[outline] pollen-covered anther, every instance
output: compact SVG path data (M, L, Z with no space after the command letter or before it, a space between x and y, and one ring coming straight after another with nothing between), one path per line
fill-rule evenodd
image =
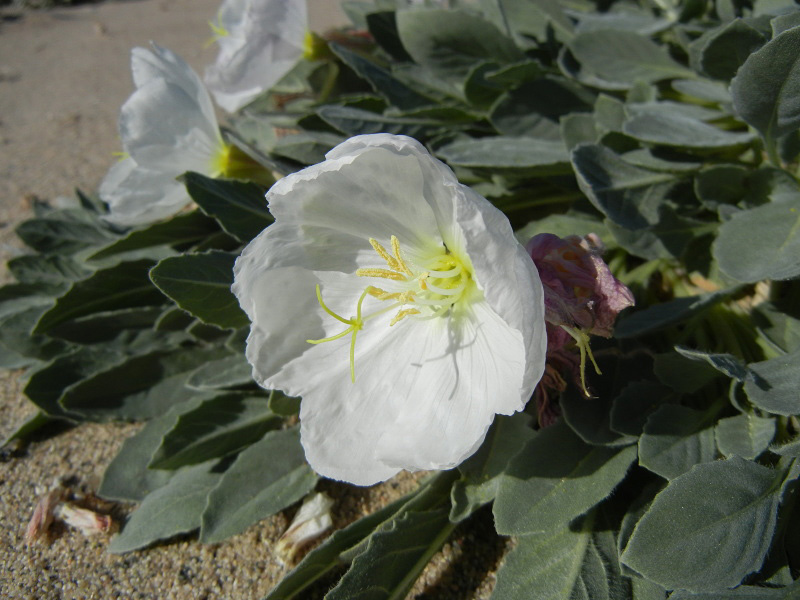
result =
M420 311L414 308L408 309L403 309L399 311L392 319L389 324L391 326L395 325L396 323L400 321L407 316L416 314L420 314Z
M397 281L406 281L406 276L402 273L381 268L359 268L356 272L356 276L369 277L376 277L394 280Z

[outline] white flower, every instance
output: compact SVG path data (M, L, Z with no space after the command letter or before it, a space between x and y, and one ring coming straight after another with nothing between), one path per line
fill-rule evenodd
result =
M309 41L307 27L307 9L305 0L224 0L218 14L218 23L213 26L220 49L216 62L206 70L205 81L220 106L228 112L234 112L268 90L284 76L302 57Z
M126 157L111 168L100 186L99 195L109 206L107 220L117 225L130 226L153 222L174 215L191 201L184 186L175 178L187 171L195 171L211 177L228 174L235 170L233 164L241 159L242 152L222 141L210 96L196 73L177 55L154 44L152 51L144 48L133 48L131 64L136 90L122 106L119 121L120 135Z
M309 464L324 476L366 486L387 479L399 471L456 467L479 447L496 413L508 414L523 409L543 371L546 342L542 286L531 259L515 239L506 217L477 193L458 183L451 169L429 155L419 143L407 137L381 134L354 137L328 152L326 161L281 179L266 195L276 222L253 240L236 263L233 290L252 322L246 354L260 385L301 397L301 438Z

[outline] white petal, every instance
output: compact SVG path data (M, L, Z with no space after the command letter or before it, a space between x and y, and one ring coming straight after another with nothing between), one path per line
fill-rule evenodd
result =
M104 217L107 221L120 226L133 226L157 221L173 215L189 203L190 199L182 183L178 182L173 175L147 170L140 167L131 159L126 159L114 165L101 184L99 192L101 199L109 205L110 214Z
M518 404L524 369L524 348L520 333L510 328L484 303L477 303L470 317L421 321L408 318L389 328L386 321L368 324L358 337L355 360L356 381L330 373L328 377L308 376L316 364L311 361L298 362L293 373L282 373L286 384L303 397L301 408L302 440L308 461L316 471L326 476L365 485L376 483L397 470L444 469L454 467L474 452L483 439L497 411L497 404ZM345 365L347 350L340 346L338 360ZM337 358L334 353L317 365Z
M208 124L192 98L187 95L179 86L162 79L156 79L139 88L123 105L120 113L119 124L120 133L125 150L142 166L149 166L146 156L148 152L158 152L160 156L151 165L162 165L161 158L173 155L173 160L186 162L183 156L186 151L193 148L187 146L183 139L203 140L196 149L204 158L202 172L208 170L214 151L220 142L219 134L215 131L210 134ZM176 170L175 177L183 172L184 169Z
M387 243L392 235L397 236L402 246L431 251L441 247L441 235L428 197L437 193L418 155L425 150L417 144L398 145L394 139L399 136L361 136L344 143L332 151L325 162L308 168L278 181L267 195L270 210L277 220L305 228L316 228L333 233L350 235L360 239L374 238ZM350 143L365 137L374 137L387 143L376 143L360 146Z
M199 77L183 59L167 49L152 43L153 51L139 47L132 49L131 65L135 86L140 88L156 80L162 80L180 88L193 106L193 110L201 114L204 123L203 130L211 137L218 135L218 125L210 96Z
M546 352L546 333L545 329L543 288L537 270L529 256L515 238L509 222L504 215L487 201L468 188L464 188L466 195L465 201L456 204L455 221L461 232L459 243L463 244L465 254L471 258L474 279L482 290L489 306L512 328L521 333L525 349L525 375L520 387L518 401L510 404L497 403L498 412L508 414L523 409L544 371Z
M222 26L227 29L228 35L219 39L220 53L215 64L206 69L205 81L220 106L230 112L234 112L270 88L293 67L302 56L304 38L307 27L307 11L305 0L267 0L243 3L238 1L230 6L223 5L220 16Z

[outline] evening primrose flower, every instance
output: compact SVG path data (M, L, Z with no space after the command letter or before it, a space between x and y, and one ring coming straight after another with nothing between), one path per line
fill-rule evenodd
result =
M219 105L228 112L234 112L268 90L276 83L304 56L310 57L314 52L316 38L307 30L307 9L305 0L225 0L219 10L216 23L212 25L214 36L219 45L219 53L214 65L209 66L205 73L205 82Z
M187 171L195 171L208 176L241 176L260 171L260 167L239 150L223 141L209 94L196 74L182 59L170 51L154 44L153 49L133 48L131 64L136 89L122 107L118 124L125 157L112 167L100 185L99 195L109 206L108 222L122 226L133 226L157 221L177 213L191 201L184 186L175 178Z
M451 169L432 157L417 141L403 136L379 134L354 137L329 151L324 162L283 178L266 194L275 222L250 243L235 264L233 290L252 323L246 354L259 385L301 397L301 439L309 464L321 475L366 486L388 479L400 470L448 469L459 464L479 447L495 414L511 414L524 408L543 372L546 344L542 287L533 262L515 239L507 217L471 189L458 183Z

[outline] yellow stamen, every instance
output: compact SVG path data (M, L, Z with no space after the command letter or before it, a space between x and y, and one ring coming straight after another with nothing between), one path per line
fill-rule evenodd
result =
M401 273L380 268L360 268L356 271L356 275L364 277L377 277L399 281L406 281L406 277Z
M414 308L409 309L405 309L399 310L397 314L394 316L389 325L392 326L407 316L415 314L420 314L420 311Z
M398 270L404 273L408 276L412 276L413 275L411 271L403 259L401 255L398 238L392 234L390 240L394 254L396 258L397 266L396 270Z
M393 310L398 310L388 325L392 326L412 315L424 321L446 315L463 297L468 297L472 284L470 272L461 261L444 247L441 252L436 252L424 264L425 271L420 271L418 266L405 260L402 255L398 238L392 234L390 238L391 252L374 238L369 238L370 245L389 268L375 267L357 269L355 274L360 277L378 278L398 282L398 291L389 291L370 285L365 288L357 303L356 316L346 319L332 311L323 301L319 285L315 288L319 305L327 314L347 326L345 330L335 335L319 340L306 340L313 344L336 340L350 335L350 362L351 380L355 382L355 345L358 331L362 330L365 322ZM391 301L388 304L362 317L362 304L368 295L380 301Z

